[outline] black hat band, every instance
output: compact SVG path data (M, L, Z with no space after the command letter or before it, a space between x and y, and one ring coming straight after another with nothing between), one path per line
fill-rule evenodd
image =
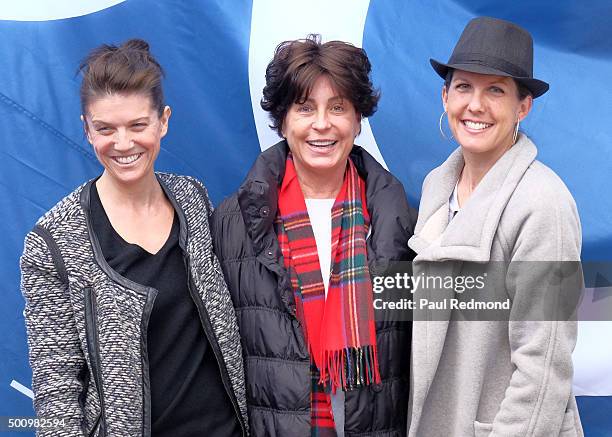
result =
M482 53L475 53L454 53L447 65L452 68L452 64L473 64L496 69L504 72L511 76L519 78L528 78L532 76L531 74L518 66L507 61L506 60Z

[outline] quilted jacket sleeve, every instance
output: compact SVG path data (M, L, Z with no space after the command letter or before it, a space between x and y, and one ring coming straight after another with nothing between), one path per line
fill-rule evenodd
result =
M36 436L73 436L84 435L81 427L83 411L79 403L79 396L83 390L83 378L87 370L74 319L72 307L69 299L67 280L59 254L54 258L49 246L43 237L44 233L40 228L26 235L24 251L20 261L21 273L21 289L26 302L25 316L28 338L30 363L33 375L34 407L38 418L56 419L64 423L57 428L40 428Z

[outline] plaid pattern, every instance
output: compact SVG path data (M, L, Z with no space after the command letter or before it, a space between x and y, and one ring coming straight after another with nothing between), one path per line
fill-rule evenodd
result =
M311 365L311 437L336 437L335 423L333 417L329 385L320 384L320 373L314 364Z
M367 261L366 237L370 221L365 206L365 184L360 179L352 162L349 158L343 184L332 208L332 229L331 254L333 262L327 297L320 270L316 243L302 192L293 163L292 155L289 153L278 202L277 234L285 265L290 274L296 304L297 316L305 330L305 334L313 364L314 376L311 400L311 413L313 436L320 436L323 428L333 428L329 391L339 388L346 390L365 384L380 382L372 301L372 288Z

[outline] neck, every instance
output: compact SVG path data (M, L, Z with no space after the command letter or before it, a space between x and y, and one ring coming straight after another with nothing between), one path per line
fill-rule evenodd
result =
M149 175L134 183L126 184L119 182L111 176L105 171L95 184L101 199L105 203L115 205L121 205L122 208L127 208L135 210L140 210L147 209L156 204L164 197L162 189L153 172Z
M303 193L305 198L320 199L325 199L336 198L343 184L346 165L333 169L331 172L327 171L323 173L318 173L305 171L296 167L297 176Z
M460 183L463 183L470 192L474 190L486 174L493 166L513 145L509 145L508 147L502 148L497 148L488 152L482 153L474 153L462 149L462 152L464 160L464 167L460 176Z
M464 166L461 172L458 183L458 200L460 207L464 205L486 174L494 165L513 145L509 145L508 147L495 149L484 153L476 153L470 152L462 148L462 152L464 160Z

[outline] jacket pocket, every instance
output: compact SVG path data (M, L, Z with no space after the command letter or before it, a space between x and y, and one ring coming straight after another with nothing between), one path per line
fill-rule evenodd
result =
M91 437L95 436L102 437L106 435L106 427L104 415L104 403L102 383L101 365L97 320L97 306L95 293L92 288L84 288L85 306L85 329L86 333L88 354L100 404L100 412L94 423L92 428L87 435Z
M574 411L570 409L566 411L563 420L559 437L577 437L578 435L576 431L575 426Z
M488 437L490 434L492 430L493 426L491 423L484 423L476 421L474 421L474 436L477 437Z

